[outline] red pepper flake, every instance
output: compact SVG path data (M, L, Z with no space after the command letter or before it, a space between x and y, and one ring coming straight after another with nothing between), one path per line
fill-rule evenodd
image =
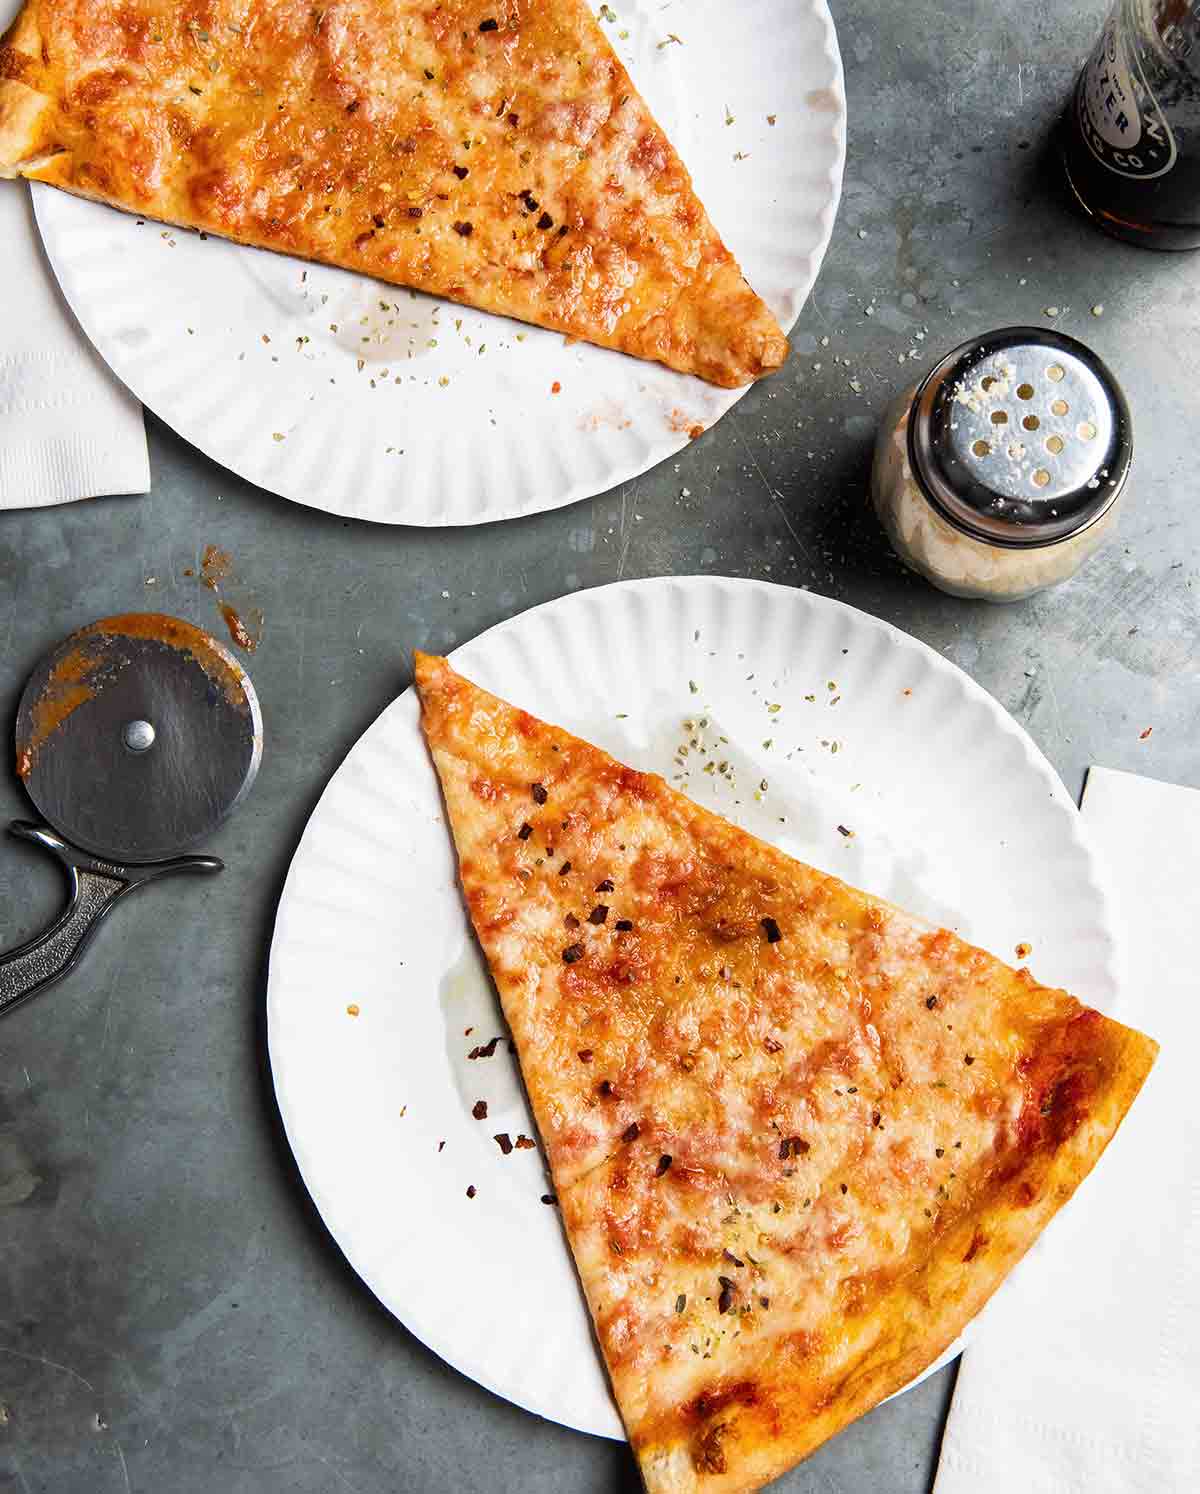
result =
M615 926L616 931L627 932L632 931L633 927L632 921L628 919L621 919L616 921Z
M876 1110L872 1112L872 1126L878 1129L881 1125L881 1112Z
M810 1145L804 1138L797 1136L782 1138L779 1144L778 1155L780 1160L786 1160L789 1156L793 1157L806 1155L811 1149Z
M470 1036L474 1029L472 1025L464 1029L464 1037Z
M588 916L588 922L593 925L598 926L604 924L607 918L609 910L608 905L598 904L591 912Z
M614 1097L615 1091L613 1086L610 1080L604 1079L598 1084L598 1091L602 1097L609 1098Z
M564 918L564 923L566 927L573 930L580 927L580 921L577 916L572 913L567 913Z
M632 1122L622 1134L622 1141L626 1143L630 1143L637 1139L640 1133L640 1128L638 1122Z
M523 1133L520 1133L514 1145L518 1149L533 1149L536 1144L532 1139Z
M721 1315L730 1312L736 1290L736 1285L729 1277L719 1276L718 1280L722 1289L718 1301L718 1310Z
M494 19L486 19L480 23L478 28L481 33L496 31L498 28L498 22Z
M481 1099L476 1101L473 1107L472 1112L473 1117L477 1120L487 1119L488 1107L486 1100Z
M772 944L779 942L783 938L778 924L774 918L770 917L764 917L760 922L766 934L768 942Z
M474 1047L468 1055L469 1060L494 1057L497 1045L502 1040L502 1036L496 1036L486 1044Z
M581 1062L586 1063L592 1062L594 1055L593 1050L589 1049L578 1050L578 1057Z
M745 1263L726 1248L723 1251L723 1258L739 1268L744 1268Z
M938 1146L935 1150L935 1156L940 1160L944 1155L944 1148Z
M452 226L455 232L459 235L465 238L470 237L473 232L473 224L468 221L455 221Z
M519 839L523 841L528 839L532 834L533 829L532 825L527 822L523 822L517 833Z
M848 1186L844 1183L840 1183L840 1190L842 1195L846 1195L848 1191Z
M547 791L542 783L537 782L530 785L530 791L534 802L540 806L544 805L547 801L548 797Z
M1021 942L1016 945L1015 952L1017 958L1023 960L1027 958L1031 954L1032 946L1027 942Z
M768 1053L774 1054L782 1050L783 1045L769 1035L763 1041L763 1046Z
M541 1195L541 1201L543 1204L552 1206L556 1204L557 1202L556 1196L552 1193L548 1193Z
M766 1296L760 1296L759 1301L761 1306L764 1310L769 1309L770 1303L770 1298Z
M522 193L519 194L519 199L525 207L527 213L531 213L537 210L540 204L533 196L529 189L525 189Z
M572 865L571 861L568 859L563 862L559 869L559 875L564 876L570 873Z
M493 1138L498 1145L503 1155L508 1156L513 1150L513 1145L508 1133L496 1133Z
M423 215L423 209L419 206L409 206L407 210L408 217L412 219L421 219Z
M655 1177L662 1177L670 1169L673 1159L670 1154L662 1154L659 1159L656 1168Z
M466 1190L466 1196L470 1199L474 1199L476 1196L476 1189L474 1185L469 1185Z
M964 1054L964 1063L969 1066L973 1064L975 1060L974 1056L969 1054Z
M456 165L452 168L454 173L459 180L465 179L468 174L468 168L464 166Z
M1139 740L1147 740L1151 735L1153 730L1153 726L1147 726L1139 735Z
M614 890L614 884L611 879L605 878L593 889L597 892L610 892Z
M548 213L543 212L537 223L538 229L545 231L553 227L553 220Z
M556 380L551 384L551 394L556 395L561 392L561 385L560 381Z
M925 999L925 1005L928 1010L932 1010L938 1006L938 997L935 995L931 995Z
M584 954L584 948L581 942L569 946L562 951L562 958L565 964L571 964L582 958Z

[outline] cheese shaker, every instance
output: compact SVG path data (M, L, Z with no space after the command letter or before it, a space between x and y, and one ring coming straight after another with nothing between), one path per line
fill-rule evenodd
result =
M916 386L901 393L887 410L877 440L870 487L875 510L900 560L939 588L955 596L1000 602L1023 599L1071 577L1113 532L1132 457L1132 421L1128 405L1114 374L1094 352L1073 338L1039 327L1015 326L991 331L948 352Z

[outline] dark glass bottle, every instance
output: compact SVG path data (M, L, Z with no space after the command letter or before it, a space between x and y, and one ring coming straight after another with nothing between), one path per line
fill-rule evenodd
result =
M1101 36L1080 75L1060 127L1060 144L1069 185L1080 204L1102 229L1124 240L1166 250L1200 248L1200 0L1116 0Z

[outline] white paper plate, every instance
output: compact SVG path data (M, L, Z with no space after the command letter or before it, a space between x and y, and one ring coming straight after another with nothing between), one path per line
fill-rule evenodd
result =
M470 524L555 508L634 477L679 449L696 427L709 427L746 391L726 391L653 365L348 273L174 231L35 185L36 216L58 280L84 329L112 368L140 399L190 442L249 481L299 502L349 516L414 525ZM845 101L836 36L825 0L690 0L687 6L624 0L606 32L690 169L701 199L746 273L786 329L793 324L816 278L834 223L844 161ZM673 29L683 42L659 47Z
M329 1229L370 1289L429 1347L482 1385L552 1420L599 1435L622 1436L556 1210L538 1201L547 1186L539 1150L500 1155L493 1133L535 1134L508 1045L471 1062L468 1051L504 1031L496 996L469 931L436 778L419 731L417 699L410 689L370 727L333 777L299 844L279 905L267 993L270 1059L283 1120L304 1179ZM737 781L695 768L685 786L694 797L789 851L931 918L1010 958L1018 941L1032 943L1035 973L1110 1008L1118 978L1111 920L1074 804L1035 745L994 700L947 660L886 624L828 598L765 583L705 577L627 582L565 597L499 626L453 654L454 664L478 683L598 743L633 765L673 775L683 719L705 719ZM476 1099L489 1102L485 1124L470 1114Z

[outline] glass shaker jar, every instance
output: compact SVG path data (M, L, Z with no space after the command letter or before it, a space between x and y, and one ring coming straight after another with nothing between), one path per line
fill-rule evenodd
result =
M902 392L887 410L877 439L871 481L873 505L897 555L911 569L951 595L999 602L1023 599L1072 576L1113 530L1132 455L1132 426L1129 408L1113 373L1091 350L1071 337L1034 327L1013 327L996 330L950 351L916 387Z

